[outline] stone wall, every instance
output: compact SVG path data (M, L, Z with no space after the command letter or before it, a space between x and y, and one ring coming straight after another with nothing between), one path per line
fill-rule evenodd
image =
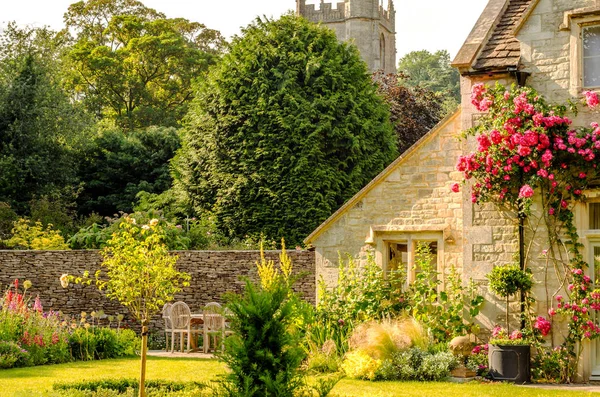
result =
M45 310L61 311L66 314L77 315L84 311L88 313L101 309L107 314L126 313L126 309L116 302L109 300L93 286L71 285L66 289L62 288L59 281L61 274L66 273L77 276L88 270L93 274L99 267L102 260L97 250L76 250L74 251L0 251L0 285L2 290L15 279L30 280L33 286L29 292L33 295L39 294ZM241 278L257 279L255 262L260 259L260 253L256 251L178 251L177 269L191 274L191 284L174 298L186 302L193 312L199 312L206 303L214 301L223 302L222 295L227 292L242 292L244 284ZM314 303L316 294L314 260L314 251L289 251L295 273L301 276L296 285L296 290L308 301ZM265 251L266 258L278 262L279 251ZM160 316L155 316L153 323L154 329L162 329L162 323Z

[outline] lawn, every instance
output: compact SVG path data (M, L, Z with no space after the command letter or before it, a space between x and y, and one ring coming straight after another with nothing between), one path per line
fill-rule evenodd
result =
M334 389L335 395L347 397L389 397L400 396L421 397L425 396L496 397L544 397L563 396L574 397L593 396L594 393L558 390L546 390L527 388L504 384L482 384L478 383L458 384L443 382L369 382L344 379ZM138 360L134 358L91 362L81 362L57 365L5 370L0 370L0 397L23 397L35 396L51 389L53 383L59 381L71 381L110 378L132 378L138 375ZM224 366L215 360L148 357L148 378L187 381L209 381L215 379L218 374L224 373Z

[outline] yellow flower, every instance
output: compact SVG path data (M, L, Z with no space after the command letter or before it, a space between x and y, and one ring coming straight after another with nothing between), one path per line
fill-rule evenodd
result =
M151 221L150 219L149 225L152 226L156 226L159 222L159 220L157 219L152 219Z
M23 283L23 288L26 290L30 288L31 288L32 284L33 283L29 280L25 280Z
M143 225L142 228L144 230L149 230L150 228L151 227L147 225Z

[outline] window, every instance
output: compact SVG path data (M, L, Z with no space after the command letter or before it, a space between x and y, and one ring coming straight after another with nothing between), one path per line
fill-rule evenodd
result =
M582 44L583 66L583 86L587 88L600 86L600 25L595 25L582 28Z
M387 247L387 262L386 271L398 271L404 274L406 277L407 286L413 282L422 270L416 263L415 259L418 245L425 242L429 247L431 258L431 265L436 272L439 272L438 259L438 241L416 240L409 239L408 241L398 241L388 242Z
M600 230L600 203L589 203L588 206L589 222L589 226L588 228L592 230Z

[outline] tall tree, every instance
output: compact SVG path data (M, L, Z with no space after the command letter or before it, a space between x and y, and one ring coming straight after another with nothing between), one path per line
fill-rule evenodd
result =
M434 53L424 50L411 52L402 57L399 62L398 69L408 75L408 78L403 79L403 83L411 87L421 87L445 96L446 110L453 110L460 102L460 77L458 71L450 66L450 54L445 50L439 50Z
M3 44L0 62L0 170L0 201L7 202L20 213L26 212L29 201L36 197L66 193L75 183L74 150L89 125L85 115L73 104L61 89L58 74L59 68L57 64L60 45L53 40L58 36L47 29L19 29L12 23L4 32L0 40Z
M202 24L180 18L170 19L137 1L129 0L90 0L73 4L65 15L66 26L77 38L68 58L67 85L76 97L82 98L88 109L99 117L115 121L119 126L131 129L153 125L176 126L187 110L187 103L192 97L191 82L200 76L215 62L223 47L223 39L219 32L207 28Z
M373 79L377 85L378 91L390 108L390 119L394 128L399 152L402 153L410 147L439 122L444 113L443 103L444 99L439 95L430 90L420 86L410 87L405 82L410 78L402 73L396 74L385 74L380 71L373 74Z
M138 129L125 134L118 128L101 129L86 145L79 162L79 178L83 185L78 201L78 211L84 215L94 212L104 216L109 216L119 211L132 212L137 194L141 191L158 194L170 189L172 181L168 164L181 144L175 128L161 127L150 127L145 129Z
M190 203L197 211L214 210L220 228L231 236L260 235L275 239L285 237L288 242L297 243L393 160L397 152L386 106L379 97L356 47L338 42L333 31L291 15L286 15L278 20L258 20L244 29L241 36L235 38L229 52L199 87L198 94L191 107L187 129L183 137L183 146L175 160L176 187L185 194Z

